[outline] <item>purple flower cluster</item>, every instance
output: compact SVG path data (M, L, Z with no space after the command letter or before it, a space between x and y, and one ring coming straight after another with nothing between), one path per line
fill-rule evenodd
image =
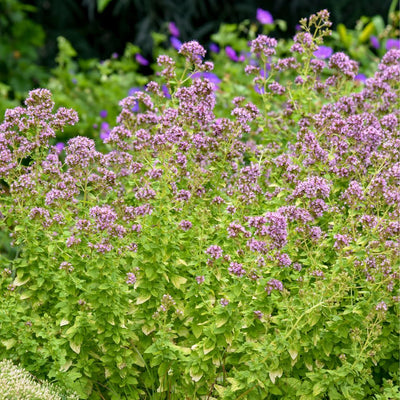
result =
M278 291L282 291L284 288L282 282L276 279L272 279L267 282L267 286L265 287L265 291L267 291L267 294L270 295L274 290Z
M223 251L221 247L217 245L213 245L206 249L206 254L209 254L212 258L217 259L221 258L223 254Z
M230 273L239 277L246 275L246 270L244 269L242 264L235 262L231 262L229 267L228 269L229 273Z

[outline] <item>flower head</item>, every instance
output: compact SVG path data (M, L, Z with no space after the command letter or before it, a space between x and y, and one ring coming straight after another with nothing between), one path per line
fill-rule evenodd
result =
M135 57L137 62L141 65L145 66L149 65L149 61L140 54L138 52Z
M331 47L325 46L319 46L318 49L313 52L314 56L320 59L326 59L330 57L333 53L333 49Z
M234 61L238 61L239 60L235 50L230 46L228 46L225 48L225 52L228 57L229 58Z
M371 46L376 49L379 49L380 48L380 44L378 38L375 36L371 36L370 39Z
M215 53L219 53L220 50L218 45L214 43L211 43L209 46L210 51Z
M258 21L262 24L273 24L274 21L272 16L270 12L266 10L260 9L262 8L257 8L257 12L256 17Z
M172 47L178 51L179 51L182 45L182 42L177 38L173 36L170 38L170 42L172 46Z
M395 39L389 38L386 43L386 50L395 49L400 49L400 39Z
M180 36L180 32L175 23L174 22L170 22L168 25L168 29L171 35L176 38Z

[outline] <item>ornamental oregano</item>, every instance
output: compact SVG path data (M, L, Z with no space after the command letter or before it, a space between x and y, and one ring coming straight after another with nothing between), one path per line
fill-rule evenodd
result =
M327 29L328 14L324 11L306 21L291 50L291 59L273 60L272 74L259 78L259 104L236 95L231 87L232 106L222 112L216 105L222 96L205 76L190 79L191 74L210 71L213 64L204 60L205 50L196 42L183 43L180 52L185 59L185 71L177 73L174 59L160 56L161 78L166 79L172 98L167 98L156 81L120 102L121 112L105 141L108 150L100 153L91 139L79 136L70 139L63 154L49 144L57 131L78 122L76 112L62 108L55 111L49 90L33 89L23 107L7 111L0 129L1 226L9 235L16 250L14 258L2 258L0 314L0 350L3 357L12 359L40 378L45 377L77 392L82 399L395 399L398 387L398 350L400 195L400 130L399 99L400 51L392 48L383 58L376 73L361 87L354 79L358 66L343 53L334 53L328 61L317 60L311 52L322 42L309 33L314 22ZM274 57L277 40L261 35L250 44L257 69Z

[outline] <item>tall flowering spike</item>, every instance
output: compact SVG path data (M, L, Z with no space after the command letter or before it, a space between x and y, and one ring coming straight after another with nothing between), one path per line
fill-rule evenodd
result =
M266 56L264 57L269 57L275 54L276 53L275 48L277 45L277 40L273 38L271 38L265 35L259 35L257 38L252 41L251 42L251 51L255 54L259 55L260 54Z
M356 61L351 60L345 53L339 52L333 54L330 59L329 64L329 68L336 70L340 73L352 79L354 79L357 74L358 70L358 65Z
M25 100L25 104L27 107L29 113L29 111L33 112L34 116L41 119L46 119L50 117L55 104L53 100L52 101L52 96L51 92L47 89L36 89L29 92L29 97Z
M202 46L196 41L191 41L189 42L183 43L179 50L179 53L185 56L188 61L197 66L200 66L202 63L202 58L206 55L206 51L203 46Z
M72 167L79 167L83 169L87 169L91 163L99 159L101 154L97 152L95 148L95 142L92 140L85 137L78 136L69 140L66 150L67 155L65 159L66 164Z

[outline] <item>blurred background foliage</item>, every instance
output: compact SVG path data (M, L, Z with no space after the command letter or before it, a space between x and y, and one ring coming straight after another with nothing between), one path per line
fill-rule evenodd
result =
M151 56L153 43L151 37L152 32L167 32L167 24L171 21L175 22L181 33L181 40L185 41L195 39L206 45L210 36L218 30L221 23L238 23L246 19L255 21L257 8L268 10L275 18L285 20L289 26L285 36L292 36L299 19L323 8L330 10L334 26L341 23L348 27L353 27L360 16L387 15L391 0L266 0L95 0L29 0L22 3L36 7L36 12L30 14L31 21L42 26L46 34L46 44L40 52L40 61L42 65L53 65L57 49L57 36L63 36L67 38L82 58L108 58L113 52L122 53L129 42L139 46L146 57Z
M367 75L386 50L386 38L399 36L399 24L398 13L392 13L398 6L398 0L289 0L79 0L0 0L0 116L7 109L20 104L32 88L47 87L52 91L57 105L77 109L80 118L79 133L95 139L101 144L100 135L106 134L119 112L118 102L134 90L142 89L149 79L154 79L154 62L160 53L176 56L176 45L171 47L169 23L174 22L179 31L179 41L197 40L209 50L212 42L218 44L220 52L209 52L208 56L216 63L215 72L221 81L218 93L222 97L233 84L238 94L257 95L247 81L239 82L235 77L242 77L243 64L233 60L226 54L226 47L232 47L245 61L249 41L261 32L282 39L293 37L299 20L326 7L330 11L334 32L326 43L336 51L344 51L359 62L361 72ZM257 8L270 11L275 23L263 25L257 20ZM58 137L58 141L65 142L77 133L76 128L69 128ZM373 35L379 43L379 47L370 45ZM138 59L138 54L145 59Z

